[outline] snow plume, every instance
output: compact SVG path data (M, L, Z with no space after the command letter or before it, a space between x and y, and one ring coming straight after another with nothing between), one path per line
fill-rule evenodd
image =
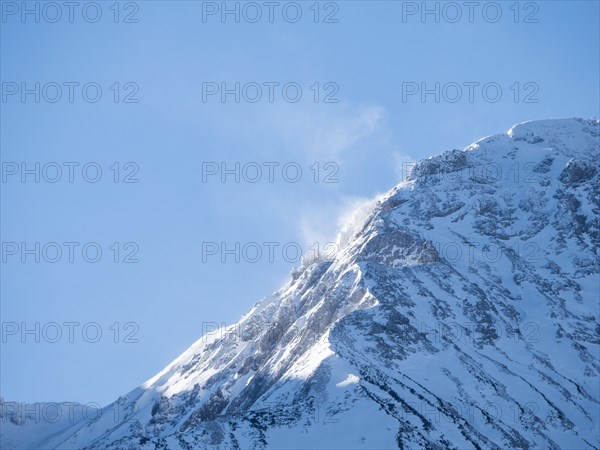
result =
M337 235L336 242L341 249L348 245L354 235L361 229L383 194L378 194L372 198L354 198L344 211L339 215L337 223L339 230L340 230Z
M381 193L372 198L360 197L346 197L340 204L315 211L306 211L300 221L300 230L304 242L305 254L303 258L303 266L325 259L335 259L340 251L346 247L353 237L362 227L380 198Z

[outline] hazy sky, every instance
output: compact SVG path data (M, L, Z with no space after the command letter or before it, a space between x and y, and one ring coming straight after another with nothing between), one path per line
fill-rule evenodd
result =
M454 148L462 148L483 136L505 131L516 123L534 119L599 116L599 9L597 1L479 2L471 9L462 2L427 3L431 13L422 16L422 2L373 1L244 3L227 5L232 12L222 17L221 3L192 1L82 2L71 10L65 4L28 2L25 16L21 2L2 2L1 32L1 233L2 247L1 302L2 340L0 393L9 401L76 401L106 404L148 379L194 342L211 323L233 323L259 299L279 288L295 264L295 253L334 239L340 219L363 200L392 188L401 178L403 164Z

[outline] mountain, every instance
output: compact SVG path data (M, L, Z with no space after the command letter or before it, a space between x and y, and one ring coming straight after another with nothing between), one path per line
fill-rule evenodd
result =
M527 122L468 146L418 162L404 181L377 199L340 233L336 254L305 260L283 288L259 302L236 324L204 336L156 376L105 408L120 414L100 414L93 420L82 420L44 440L43 448L72 449L324 448L485 449L491 448L600 449L600 300L599 296L600 192L600 121L568 119Z
M26 450L47 448L45 443L55 435L64 432L75 424L93 419L102 413L98 408L91 405L84 405L74 402L63 402L59 403L47 402L29 403L7 402L0 396L0 449L21 449Z

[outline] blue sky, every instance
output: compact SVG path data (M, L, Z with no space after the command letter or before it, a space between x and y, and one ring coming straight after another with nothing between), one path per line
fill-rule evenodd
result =
M450 24L454 13L446 3L437 3L441 16L406 15L417 2L365 1L321 2L316 24L314 2L298 2L303 18L291 24L293 5L285 18L277 9L270 24L266 5L257 2L264 16L256 24L228 15L224 24L218 14L202 17L214 3L189 1L120 2L116 24L114 2L98 3L103 17L90 24L96 10L74 11L72 23L64 6L61 19L51 24L56 12L40 3L39 23L32 14L21 17L21 2L2 2L0 77L2 82L1 129L2 170L1 199L2 264L1 285L2 343L0 393L9 401L76 401L106 404L154 375L198 338L207 323L234 323L250 306L279 287L296 264L280 252L284 246L306 250L334 239L340 221L360 202L390 188L400 181L402 164L468 144L484 136L502 131L532 118L599 117L599 5L594 1L500 2L501 19L492 24L494 9L475 9L472 22L462 1L461 20ZM203 244L216 243L230 249L262 247L263 255L255 262L202 253ZM238 184L230 174L221 182L220 173L203 178L203 167L234 169L237 162L245 171ZM208 84L233 88L240 82L240 102L231 94L222 102L219 94L204 97ZM407 89L434 89L439 82L440 97L409 95ZM294 103L285 99L294 85L302 89L302 98ZM257 83L263 90L262 99L253 104L244 99L252 97ZM81 250L86 246L89 261L98 247L103 254L96 263L86 261ZM21 98L21 88L34 89L39 82L40 102L31 93ZM246 182L258 165L264 169L257 183ZM40 263L23 249L33 249L40 244ZM92 103L97 85L103 91L99 101ZM33 170L22 183L22 166ZM298 182L292 183L296 168L303 170ZM61 87L62 97L53 104L57 86ZM265 243L276 249L270 261ZM265 82L274 86L272 103ZM503 97L491 102L499 86ZM273 183L267 177L268 166L273 167ZM68 247L73 248L73 262L69 262ZM69 163L73 170L73 183L69 182ZM468 85L475 86L469 102ZM40 182L34 180L38 162ZM322 23L327 16L338 23ZM22 336L23 327L35 331Z

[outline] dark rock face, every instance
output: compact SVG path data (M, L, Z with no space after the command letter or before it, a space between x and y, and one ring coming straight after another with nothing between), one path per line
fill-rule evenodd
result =
M571 160L560 174L559 179L563 184L571 187L575 185L592 179L597 172L597 168L592 161L583 161Z

